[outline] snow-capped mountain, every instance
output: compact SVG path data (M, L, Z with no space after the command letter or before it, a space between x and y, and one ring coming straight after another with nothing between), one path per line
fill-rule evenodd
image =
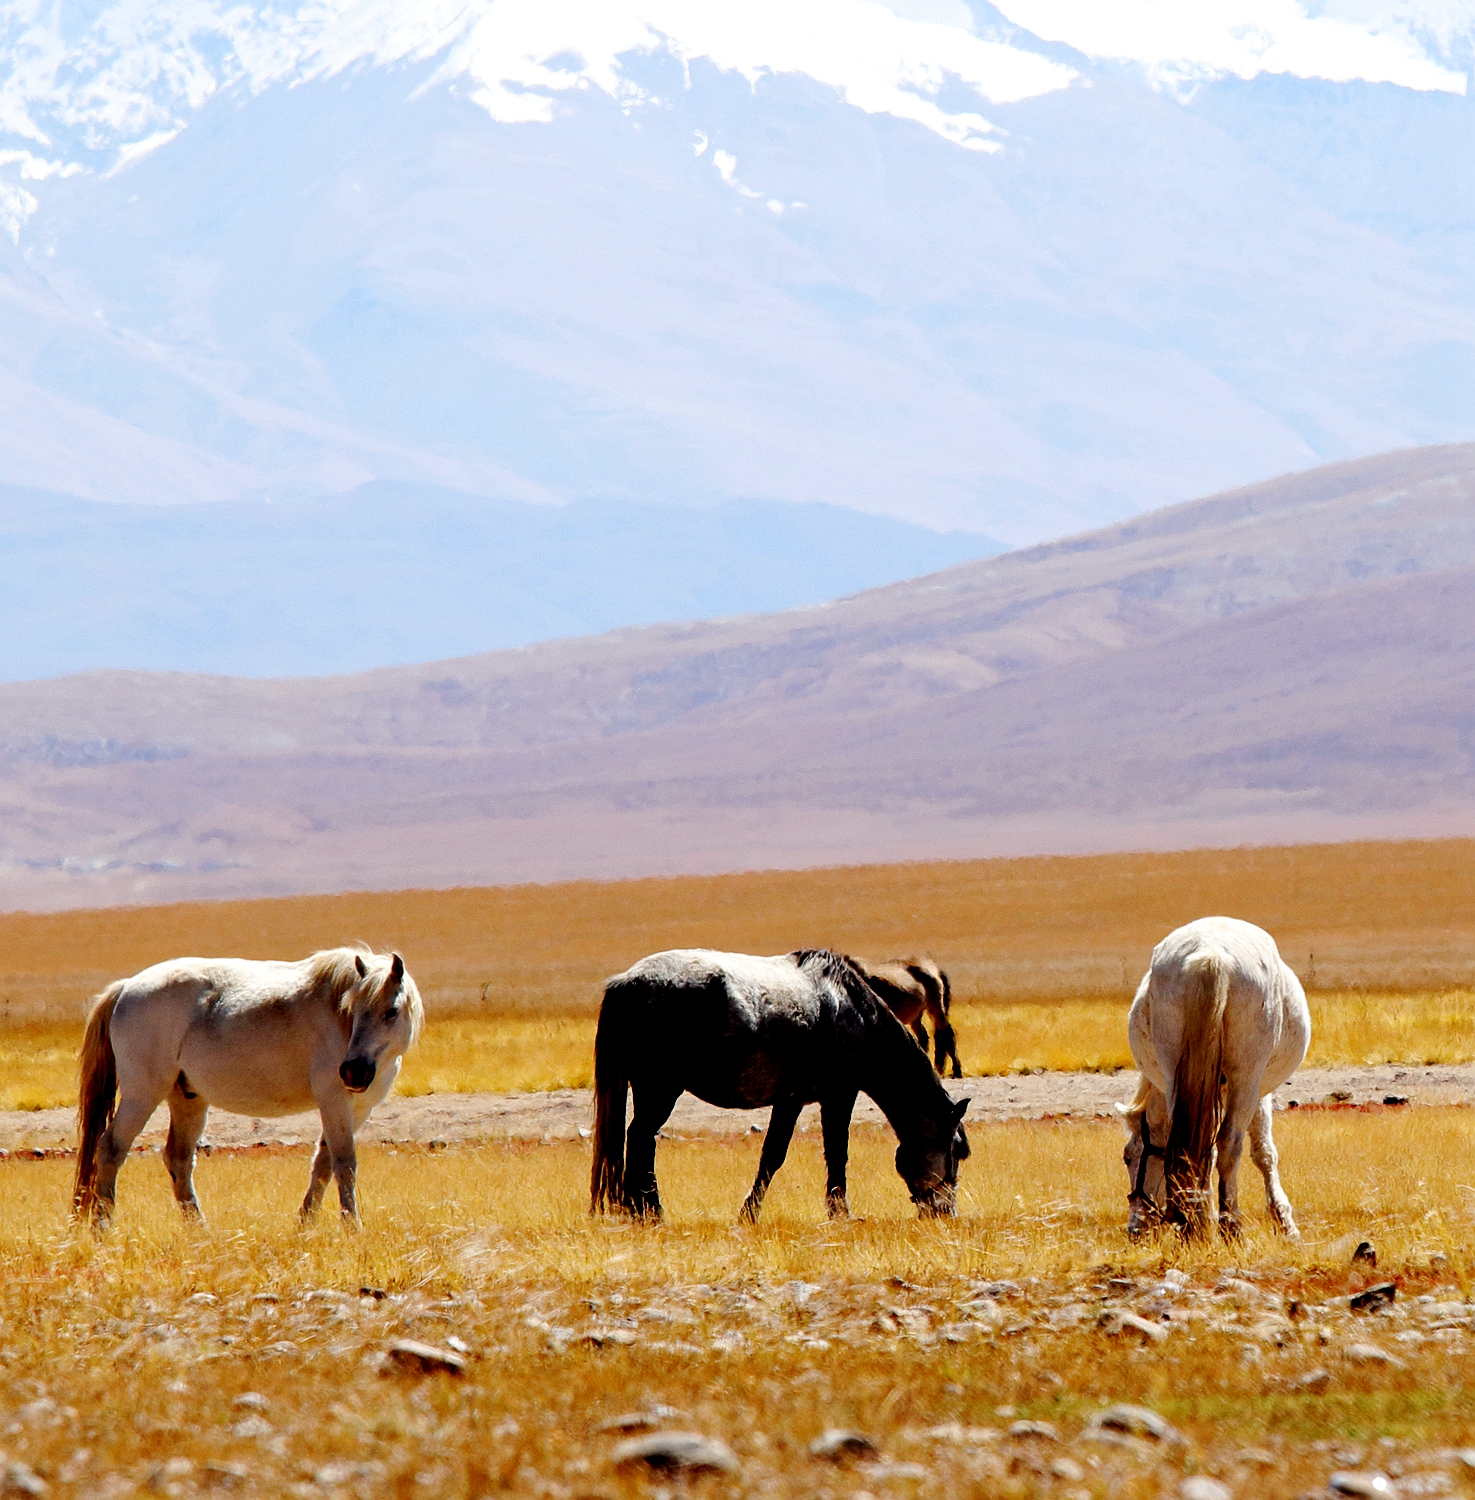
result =
M1327 459L1470 436L1475 398L1475 301L1468 272L1475 224L1475 111L1467 92L1475 14L1467 0L1206 3L916 0L747 0L311 0L255 7L214 0L112 0L82 8L13 0L0 25L0 482L128 503L334 495L373 481L411 481L504 500L706 502L743 498L821 502L1025 542Z

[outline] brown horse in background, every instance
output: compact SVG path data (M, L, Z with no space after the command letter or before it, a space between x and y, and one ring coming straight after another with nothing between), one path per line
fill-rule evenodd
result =
M955 1034L949 1020L951 993L948 977L931 957L890 959L877 964L857 959L871 987L903 1024L910 1027L925 1055L928 1049L928 1034L922 1019L924 1012L933 1024L936 1072L943 1074L946 1061L951 1058L953 1078L963 1077L963 1072L957 1052Z

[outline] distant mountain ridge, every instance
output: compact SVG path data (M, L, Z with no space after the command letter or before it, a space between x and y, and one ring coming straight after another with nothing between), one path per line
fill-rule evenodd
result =
M0 687L0 899L16 907L235 894L664 873L886 859L1475 831L1475 449L1470 443L1340 464L1179 506L1101 531L965 565L814 608L763 617L633 630L343 678L271 681L111 672Z
M1468 6L1422 25L1401 5L1354 17L1296 5L1258 9L1262 27L1192 6L1193 24L1152 26L1138 51L1106 6L835 0L808 9L665 0L330 4L100 3L17 9L0 24L0 483L129 504L323 497L376 480L428 484L501 501L821 502L1026 544L1260 477L1381 450L1468 439L1475 400L1475 297L1469 272L1475 211L1475 119ZM1158 55L1162 46L1218 34L1212 57Z
M985 536L946 533L832 506L737 500L709 507L579 501L563 506L492 500L426 485L379 482L323 500L220 502L212 505L124 506L0 488L0 555L6 571L6 629L0 633L0 681L36 678L101 667L263 676L341 673L600 632L613 627L773 611L812 604L1004 550Z

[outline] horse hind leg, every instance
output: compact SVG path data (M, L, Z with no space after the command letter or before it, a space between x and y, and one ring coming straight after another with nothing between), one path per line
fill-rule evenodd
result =
M164 1160L171 1177L175 1197L186 1217L199 1219L203 1217L193 1184L193 1173L197 1146L203 1132L209 1104L189 1087L185 1075L180 1073L169 1095L170 1127L164 1151Z
M656 1136L669 1117L682 1090L667 1086L655 1087L648 1083L636 1083L632 1088L634 1107L627 1133L625 1179L626 1204L630 1213L639 1218L660 1219L662 1212L655 1172Z
M1291 1205L1280 1181L1278 1170L1278 1152L1273 1139L1272 1126L1272 1096L1268 1095L1260 1099L1249 1128L1249 1143L1251 1158L1264 1177L1269 1211L1276 1227L1290 1238L1299 1239L1300 1233L1295 1223Z
M950 1023L944 1019L936 1025L934 1034L935 1052L935 1068L940 1077L944 1073L948 1060L951 1059L952 1078L964 1077L957 1051L955 1033Z
M165 1094L139 1093L123 1089L111 1125L102 1134L97 1143L95 1189L96 1198L95 1225L100 1231L110 1223L115 1205L117 1175L134 1142L163 1098Z

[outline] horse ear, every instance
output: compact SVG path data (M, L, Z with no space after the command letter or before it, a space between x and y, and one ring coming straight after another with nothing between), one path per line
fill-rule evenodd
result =
M961 1122L971 1100L971 1096L957 1101L955 1109L955 1122Z
M402 980L405 971L403 958L396 952L392 954L392 959L389 978L391 983L397 984Z
M366 977L367 973L367 968L361 955L355 954L354 962L357 973L360 979Z

